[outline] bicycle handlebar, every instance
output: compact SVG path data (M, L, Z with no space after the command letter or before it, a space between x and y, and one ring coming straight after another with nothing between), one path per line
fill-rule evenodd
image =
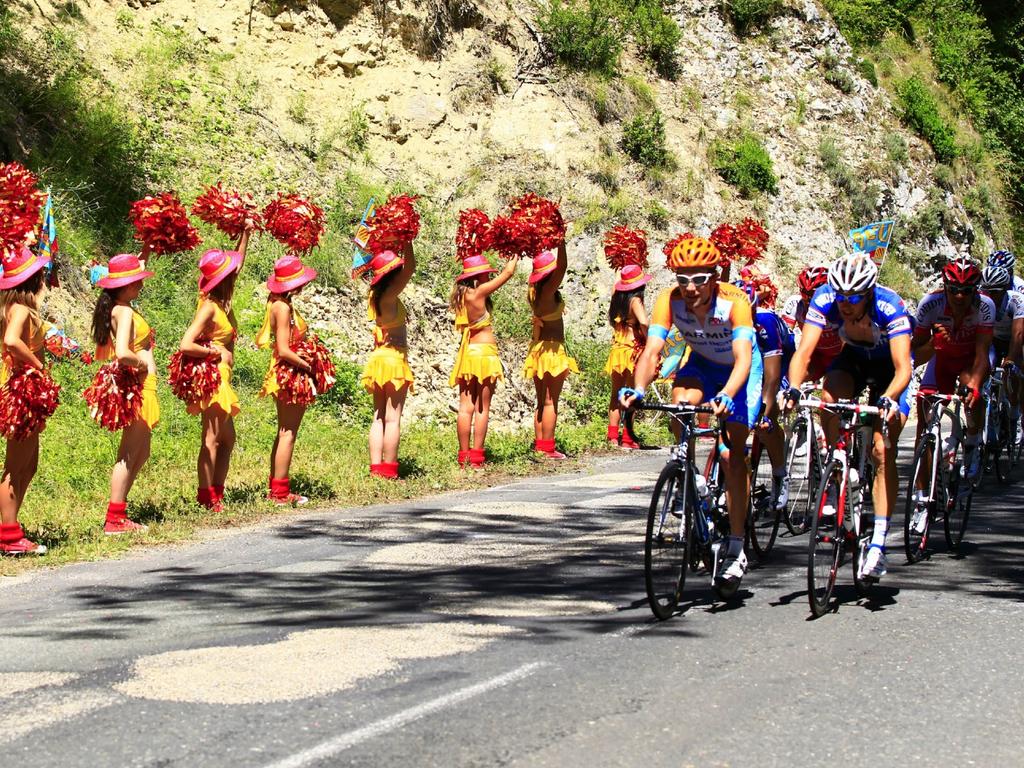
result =
M714 409L708 406L684 404L649 404L641 401L632 405L623 412L623 427L626 433L634 443L641 444L633 430L635 410L663 411L675 415L714 414Z

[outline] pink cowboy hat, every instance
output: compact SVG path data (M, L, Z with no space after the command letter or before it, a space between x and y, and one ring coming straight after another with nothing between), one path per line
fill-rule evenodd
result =
M483 255L466 257L463 261L463 272L455 278L456 282L480 275L484 275L497 272L498 270L494 269Z
M242 262L242 255L236 251L225 251L214 249L208 251L200 258L199 267L201 274L199 281L199 291L206 294L220 283L233 272L237 271L240 267Z
M374 273L370 283L371 286L379 282L384 276L393 271L400 268L404 265L405 261L402 257L389 250L385 250L374 256L369 265L370 270Z
M652 279L652 275L645 273L640 266L631 264L624 267L620 272L620 278L614 287L614 291L632 291L644 285Z
M273 273L268 278L266 285L271 293L280 294L295 290L317 278L317 272L314 268L304 265L299 257L294 255L288 255L275 261Z
M97 286L104 289L115 289L155 276L154 272L144 270L139 258L134 254L119 254L112 257L108 264L108 274L104 277L97 281Z
M550 251L543 251L533 259L532 266L532 272L529 278L529 283L534 284L545 278L549 274L554 271L557 265L557 259L554 253Z
M23 246L16 251L4 252L2 259L3 275L0 279L0 290L13 288L25 282L35 274L52 263L49 258L41 257L28 248Z

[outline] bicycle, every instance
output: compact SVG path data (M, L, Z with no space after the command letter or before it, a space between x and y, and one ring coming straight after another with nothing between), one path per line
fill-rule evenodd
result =
M960 454L963 443L963 428L962 407L964 394L962 390L956 395L946 395L931 393L918 395L919 400L927 403L928 413L915 454L907 490L904 521L904 547L908 563L916 563L926 556L929 532L938 512L942 511L945 540L950 550L957 551L962 541L970 513L974 487L963 475L963 460ZM944 440L942 434L942 419L948 416L952 423L950 433Z
M824 445L824 438L820 425L815 423L812 409L805 407L797 407L788 431L785 447L787 478L789 485L789 499L783 520L790 534L794 536L803 534L809 530L811 521L811 510L821 476L822 461L822 449ZM809 395L814 386L802 388L803 395Z
M1007 370L1000 365L993 370L985 386L986 401L981 444L978 449L982 451L980 468L974 482L975 489L980 487L986 474L993 471L999 483L1009 483L1009 466L1011 459L1011 447L1016 441L1016 429L1010 417L1010 406L1005 390L1004 381Z
M817 512L812 521L809 542L807 576L809 601L812 614L816 619L828 611L846 547L853 549L853 568L855 589L860 597L867 597L875 579L861 579L860 571L873 535L874 515L865 514L864 505L873 483L873 465L868 460L868 447L871 436L873 418L881 413L877 407L861 405L855 401L843 400L828 404L817 398L801 398L796 406L831 412L839 416L839 435L835 448L844 453L844 461L833 457L825 464L817 496ZM830 496L835 501L835 514L825 516L824 509ZM888 440L887 422L882 423L883 439Z
M747 537L752 549L759 559L767 558L776 540L783 511L774 507L773 484L773 473L770 458L760 438L760 430L755 427L751 432L753 436L749 450L751 479L750 484L750 511L747 523ZM782 429L781 424L776 424L773 429Z
M696 571L702 563L710 570L712 586L722 600L730 599L738 588L717 583L717 574L726 553L724 545L730 531L724 488L721 482L721 428L717 425L705 429L693 423L699 414L713 414L711 407L683 404L673 405L638 403L625 413L624 426L632 435L634 410L661 411L669 414L679 426L679 437L655 485L647 518L644 551L645 586L652 613L660 620L668 619L677 609L685 583L687 570ZM698 474L690 442L699 437L713 438L714 442L704 475Z

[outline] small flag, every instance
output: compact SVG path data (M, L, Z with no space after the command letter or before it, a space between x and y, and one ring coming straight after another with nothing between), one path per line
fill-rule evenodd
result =
M368 269L372 256L366 249L369 240L370 230L368 222L372 219L375 212L375 199L371 198L357 227L353 237L354 245L351 276L355 279Z
M891 220L878 221L850 231L849 236L853 244L854 251L870 254L876 265L881 266L886 256L891 240L895 222Z
M59 253L59 246L56 227L52 207L52 194L51 189L47 187L47 199L43 214L43 219L38 240L37 251L40 257L50 260L53 265L50 270L49 281L50 288L59 285L57 280L56 259Z

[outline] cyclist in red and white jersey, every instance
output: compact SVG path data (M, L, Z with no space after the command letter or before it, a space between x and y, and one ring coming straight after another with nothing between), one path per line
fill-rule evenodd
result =
M785 322L796 331L802 333L809 306L816 290L827 283L828 267L822 266L807 266L800 272L797 279L799 292L788 298L783 306L782 317ZM806 377L806 381L817 381L823 376L832 362L839 354L843 346L843 342L837 329L830 327L822 328L821 335L809 362Z
M926 295L919 304L911 346L917 364L928 363L920 388L921 393L954 394L960 384L971 390L966 402L968 428L965 443L965 462L968 477L974 477L980 465L980 452L976 450L980 440L980 430L983 416L980 389L989 371L989 356L996 313L992 300L978 291L983 275L975 262L961 258L949 262L942 270L944 289ZM924 416L923 406L919 404L918 439L923 428Z
M1019 369L1022 363L1022 348L1024 344L1024 294L1012 289L1014 277L1008 268L997 266L988 266L982 273L982 290L994 303L996 312L993 333L994 364L1002 365L1009 372L1014 365ZM1016 424L1017 443L1024 439L1019 406L1021 377L1017 374L1008 376L1007 396L1010 403L1011 418Z

